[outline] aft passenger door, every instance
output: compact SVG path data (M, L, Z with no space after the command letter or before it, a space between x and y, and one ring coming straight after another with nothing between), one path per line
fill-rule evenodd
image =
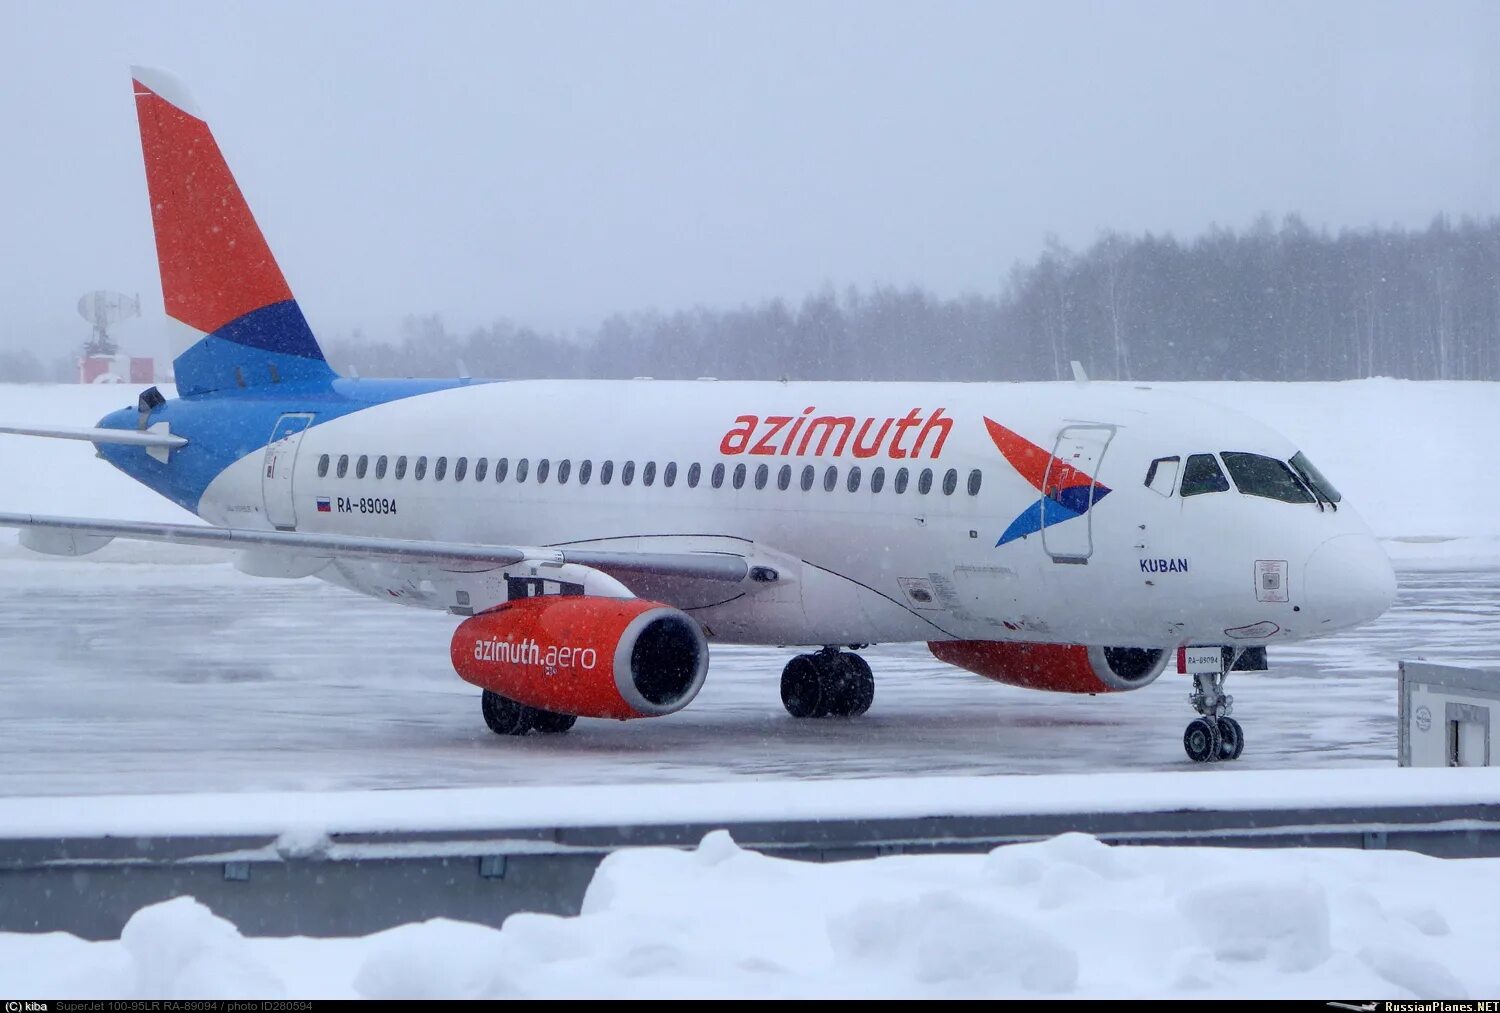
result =
M1098 483L1098 474L1106 449L1114 434L1114 426L1100 424L1081 424L1064 427L1058 436L1043 484L1042 515L1042 538L1044 549L1054 563L1086 564L1092 553L1092 503L1109 490Z
M293 491L294 466L301 440L313 418L311 413L283 414L277 422L267 446L264 460L262 486L266 517L274 527L280 530L295 530L297 521Z

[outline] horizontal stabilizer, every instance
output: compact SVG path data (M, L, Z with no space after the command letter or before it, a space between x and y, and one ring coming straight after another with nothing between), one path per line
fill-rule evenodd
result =
M7 434L87 441L97 444L115 444L170 449L185 446L188 442L185 438L164 432L150 432L82 427L29 427L0 425L0 434Z
M192 525L0 513L0 526L225 548L277 549L308 557L378 560L461 568L506 566L521 562L572 563L609 572L649 574L737 583L749 577L749 566L743 556L719 553L638 552L472 544L302 532L270 531Z

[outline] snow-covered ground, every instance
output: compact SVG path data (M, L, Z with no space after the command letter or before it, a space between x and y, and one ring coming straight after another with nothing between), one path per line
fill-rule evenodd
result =
M1350 997L1474 999L1500 995L1500 859L1442 860L1396 851L1111 848L1078 833L974 856L896 856L822 866L772 858L738 848L725 831L715 831L694 851L647 848L615 852L600 865L577 918L517 913L499 929L439 919L352 939L250 939L188 897L138 911L117 941L86 942L64 934L0 934L0 991L13 995L111 999L275 998L766 997Z

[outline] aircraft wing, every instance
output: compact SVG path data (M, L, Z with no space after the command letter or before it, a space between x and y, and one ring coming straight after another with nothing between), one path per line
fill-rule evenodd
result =
M272 531L195 525L0 513L0 526L108 539L113 537L235 549L254 548L282 550L302 556L357 559L437 565L470 566L477 564L509 565L524 561L571 563L613 572L692 578L737 583L749 577L749 565L744 556L714 552L642 552L493 545L300 532Z

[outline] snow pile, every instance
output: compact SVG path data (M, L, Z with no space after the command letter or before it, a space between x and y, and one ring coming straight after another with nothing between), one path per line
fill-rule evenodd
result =
M444 920L408 925L359 939L247 939L185 897L140 911L128 924L122 942L88 943L66 935L0 935L0 992L32 995L164 998L183 996L415 998L801 996L1323 997L1337 995L1463 999L1500 993L1493 946L1500 933L1500 859L1440 860L1403 852L1110 847L1075 833L977 856L896 856L822 866L772 858L740 849L720 830L691 852L654 848L617 851L598 868L578 918L518 913L499 930Z

